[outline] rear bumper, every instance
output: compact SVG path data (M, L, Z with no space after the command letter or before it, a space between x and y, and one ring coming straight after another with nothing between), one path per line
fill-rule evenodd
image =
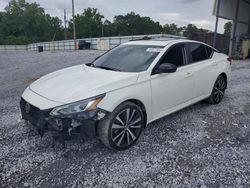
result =
M96 129L97 131L97 125L99 121L98 114L100 111L99 109L89 112L84 112L84 114L81 114L81 118L77 118L73 116L63 117L54 117L50 116L50 113L52 109L45 110L41 110L38 108L29 103L22 98L21 97L20 106L22 118L23 119L29 122L38 129L38 131L41 136L47 131L51 132L53 136L63 136L68 138L69 137L77 135L80 136L85 135L89 137L95 137L97 134Z

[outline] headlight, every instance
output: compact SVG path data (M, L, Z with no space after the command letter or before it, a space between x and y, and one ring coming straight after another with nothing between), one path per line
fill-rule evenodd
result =
M101 101L104 98L105 94L98 96L88 99L81 101L80 101L66 105L60 106L53 109L50 113L51 116L66 115L77 114L75 113L85 112L89 111L94 110L98 107L97 106Z

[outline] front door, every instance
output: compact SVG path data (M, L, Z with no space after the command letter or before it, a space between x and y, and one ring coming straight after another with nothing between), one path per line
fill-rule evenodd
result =
M191 101L193 96L193 89L194 85L192 68L191 70L187 64L186 57L186 53L183 44L179 44L170 48L155 68L160 64L165 63L170 63L174 64L178 67L176 72L174 73L155 74L153 73L151 77L152 102L152 111L153 119L156 119L169 113L180 107L188 105Z

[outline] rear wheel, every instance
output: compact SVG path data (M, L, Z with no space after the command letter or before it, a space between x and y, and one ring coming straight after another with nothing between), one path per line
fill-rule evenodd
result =
M214 104L219 104L222 100L224 96L225 91L227 86L227 84L226 80L224 76L220 75L217 79L214 85L213 90L210 96L206 101L209 103Z
M125 102L120 105L111 113L105 117L99 122L98 129L98 135L101 141L108 147L117 150L123 150L128 148L134 145L140 136L144 126L145 122L144 118L143 113L139 106L131 102Z

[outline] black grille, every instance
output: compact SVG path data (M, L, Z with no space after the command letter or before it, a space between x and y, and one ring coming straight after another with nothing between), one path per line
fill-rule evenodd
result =
M49 115L49 111L48 110L44 111L43 111L36 107L30 104L29 103L30 108L28 112L26 108L27 102L22 98L21 97L20 106L21 112L24 119L30 121L32 124L37 125L39 120L43 120Z
M39 117L39 113L41 111L36 107L30 104L28 105L30 105L30 109L28 113L30 115L35 118L38 118ZM25 113L27 113L25 109L25 107L27 103L27 102L22 99L21 102L21 106Z

